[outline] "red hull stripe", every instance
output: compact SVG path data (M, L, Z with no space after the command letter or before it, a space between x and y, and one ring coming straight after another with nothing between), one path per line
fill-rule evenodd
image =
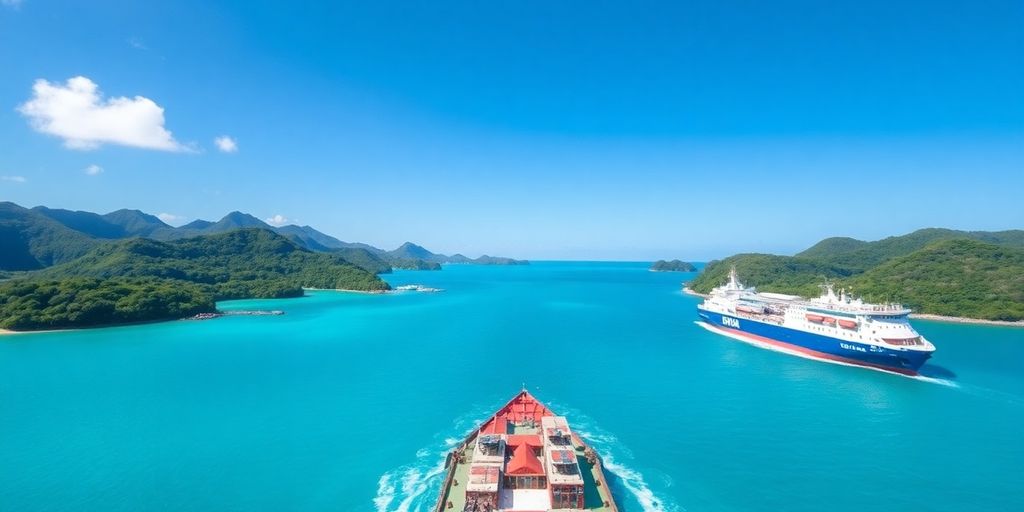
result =
M715 325L708 323L708 325L714 329L729 333L733 335L750 340L798 352L816 358L839 362L847 364L870 368L912 376L918 376L917 372L906 369L874 364L816 351L808 348L779 341L763 337L735 329Z

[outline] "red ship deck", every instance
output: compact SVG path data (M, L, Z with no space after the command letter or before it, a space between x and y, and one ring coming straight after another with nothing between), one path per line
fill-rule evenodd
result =
M447 456L446 475L434 512L474 512L505 511L528 512L582 510L619 512L606 481L600 457L570 428L566 419L558 416L524 389L491 416Z

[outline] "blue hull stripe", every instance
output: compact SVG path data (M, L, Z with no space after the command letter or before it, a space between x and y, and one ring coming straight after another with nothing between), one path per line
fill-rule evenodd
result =
M701 320L713 326L756 336L795 347L809 350L851 362L889 369L902 373L915 372L931 357L931 352L893 349L849 341L772 324L705 310L698 306L698 313Z

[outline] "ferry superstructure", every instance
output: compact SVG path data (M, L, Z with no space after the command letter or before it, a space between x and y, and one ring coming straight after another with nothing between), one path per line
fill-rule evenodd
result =
M697 308L700 320L715 330L749 342L787 350L811 357L905 374L914 376L936 348L912 327L909 321L911 310L899 304L873 304L849 297L843 290L837 295L832 286L826 283L820 297L805 300L797 296L772 293L758 293L754 287L744 287L732 268L727 284L714 289Z
M490 417L449 454L445 462L446 474L434 512L555 511L591 511L618 512L617 506L604 475L600 458L570 427L566 418L555 414L524 389Z

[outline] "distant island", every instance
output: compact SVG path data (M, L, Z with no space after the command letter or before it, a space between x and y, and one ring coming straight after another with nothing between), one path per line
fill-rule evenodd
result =
M217 222L199 220L176 228L151 215L135 210L119 210L105 215L41 207L28 209L9 202L0 203L0 329L33 330L86 327L174 319L216 312L216 301L249 298L283 298L303 296L305 289L337 289L368 292L383 292L390 288L378 275L395 269L439 270L444 263L483 264L524 264L511 258L448 256L434 253L409 242L390 252L365 244L344 242L306 226L274 227L250 215L233 211Z
M663 260L659 260L653 263L649 269L650 271L661 272L692 272L696 271L696 267L690 263L676 259L669 261Z
M0 327L13 330L30 330L84 327L181 318L216 311L215 301L248 298L285 298L302 296L304 287L384 292L390 287L375 274L348 262L336 255L312 252L273 232L250 228L166 242L136 238L99 246L77 259L0 284Z
M930 228L871 242L845 238L828 238L793 256L762 254L740 254L709 263L688 286L693 292L704 293L725 282L730 268L734 266L745 283L756 286L763 291L801 295L805 297L817 296L820 291L818 287L825 279L835 282L837 287L874 302L898 301L922 314L999 321L1024 321L1024 231L972 232Z
M34 270L66 262L81 256L94 247L108 241L138 237L167 241L226 232L246 228L257 228L275 232L291 240L301 247L314 252L332 252L375 273L388 273L394 268L420 270L440 270L442 264L518 265L529 262L510 258L483 256L474 259L458 254L449 256L432 252L409 241L394 250L384 250L365 243L342 241L308 226L287 225L275 227L251 215L236 211L229 213L218 221L196 220L179 227L172 227L153 215L136 210L123 209L106 214L43 207L25 208L10 202L0 202L0 243L6 249L0 255L0 271Z

